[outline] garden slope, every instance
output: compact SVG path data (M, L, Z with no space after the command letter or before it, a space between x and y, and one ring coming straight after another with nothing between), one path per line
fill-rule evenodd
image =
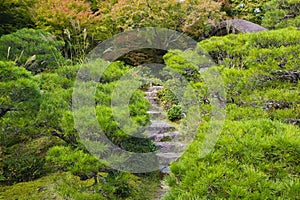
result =
M281 30L216 37L200 42L199 47L205 48L218 65L217 67L222 75L227 93L227 118L223 130L213 151L203 159L198 156L202 141L210 124L204 120L200 125L197 138L189 147L187 151L178 162L172 164L171 169L172 173L167 179L171 190L165 197L165 199L265 199L300 199L300 130L299 126L300 110L300 85L299 81L300 51L300 35L298 30L290 28ZM178 68L177 60L184 55L175 50L164 57L170 68ZM195 89L203 89L201 81L195 82L194 79L191 83ZM205 95L199 95L200 106L207 107L204 101ZM182 69L190 65L182 65Z

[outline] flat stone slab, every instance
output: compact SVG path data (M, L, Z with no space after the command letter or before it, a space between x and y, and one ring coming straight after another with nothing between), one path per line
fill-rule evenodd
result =
M154 142L154 143L158 148L161 154L162 153L180 153L184 151L186 146L186 145L183 144L179 142Z
M159 158L158 159L160 166L169 166L170 163L175 161L180 157L182 153L158 153L155 155Z
M146 97L155 97L156 96L156 92L144 92L146 95Z
M148 92L151 92L161 90L163 89L163 86L153 86L148 88Z
M171 125L166 122L158 120L151 120L151 125L147 128L148 132L157 133L157 134L162 133L171 132L169 131L174 131L175 129L175 127Z
M153 111L162 111L162 108L158 105L160 104L151 104L150 110Z
M158 142L172 141L170 140L176 139L180 137L180 133L178 132L168 132L170 133L166 133L154 134L150 135L147 137L153 141Z
M157 120L158 118L161 119L161 120L166 118L167 117L163 115L161 111L156 111L150 110L152 111L147 111L148 115L149 114L151 119L153 120Z

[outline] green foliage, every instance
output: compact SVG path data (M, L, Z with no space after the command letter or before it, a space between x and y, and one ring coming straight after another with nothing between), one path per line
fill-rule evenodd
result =
M212 152L204 158L200 158L201 145L210 127L210 105L207 86L201 78L202 71L197 81L189 80L198 95L202 119L202 123L198 130L198 136L178 162L173 163L171 167L172 174L167 179L171 189L164 199L269 199L273 198L288 199L299 198L299 162L300 130L296 123L300 116L299 107L300 100L299 95L299 37L298 30L291 28L265 32L215 37L200 42L198 48L204 48L215 62L220 73L226 90L227 120L220 137ZM165 56L167 67L177 70L182 74L181 67L193 64L188 58L186 52L177 52L171 51Z
M146 199L152 197L158 185L158 177L154 174L139 176L121 172L99 173L99 168L107 168L108 163L100 159L106 152L107 146L101 142L87 141L99 158L92 156L83 145L74 124L72 105L73 84L80 66L64 66L66 59L62 57L60 50L75 63L82 62L88 52L98 41L102 41L121 31L141 27L153 26L167 28L183 32L198 40L204 38L211 25L223 17L222 9L231 17L237 17L260 23L264 14L263 25L269 28L278 28L290 26L299 26L299 0L227 1L164 1L127 0L117 1L81 0L77 1L65 0L20 1L14 0L3 0L0 6L0 97L0 183L4 185L14 184L0 188L0 199ZM178 80L186 79L197 93L199 100L191 103L199 104L202 118L196 139L190 146L182 158L171 166L172 174L167 178L171 188L165 199L269 199L273 198L290 199L300 198L299 168L300 164L300 131L297 122L300 116L299 74L300 36L297 28L286 28L280 30L213 38L200 42L196 51L171 50L164 57L166 68L176 74L158 94L162 104L167 111L169 120L181 120L184 107L177 92L185 89L178 86ZM154 144L147 138L134 137L126 133L139 133L150 121L148 113L149 104L140 90L134 91L128 102L128 111L120 109L118 114L121 118L117 120L112 109L112 95L118 85L132 86L129 80L116 81L132 72L132 67L120 62L111 62L98 84L88 80L82 84L82 99L87 98L86 88L96 85L95 94L95 107L83 107L75 111L85 119L89 119L88 113L91 109L96 111L97 120L104 134L115 144L127 151L144 153L157 150ZM203 72L198 68L210 66L209 60L206 56L194 57L202 47L211 56L222 76L227 94L227 121L213 152L203 158L199 157L201 145L207 131L210 127L211 108L208 88L201 76ZM155 60L161 61L162 52L142 50L141 52L132 52L121 58L137 65L143 61L151 61L148 56L155 54ZM96 125L89 120L81 120L89 137L99 139L99 134L89 130ZM8 35L1 35L26 27L33 26L31 19L41 30L23 29ZM96 67L85 71L94 78L101 70ZM57 170L67 172L38 178ZM63 41L58 41L51 35L44 31L49 31ZM131 73L138 81L143 75ZM127 90L117 98L123 99ZM168 72L158 77L173 75ZM101 176L107 181L99 181ZM15 184L23 181L31 182ZM95 62L98 66L102 62ZM161 84L160 79L156 83Z
M255 68L259 70L263 67L265 70L276 69L281 69L287 66L298 64L299 60L297 54L300 39L299 34L297 29L291 28L289 29L283 29L275 31L267 31L251 34L251 33L240 35L230 35L223 37L212 37L211 39L200 42L199 46L206 50L217 64L222 64L226 67L231 68L231 67L238 68Z
M60 179L66 175L59 173L61 174L56 174L45 176L41 178L34 181L24 182L20 183L10 186L4 186L0 187L0 198L9 200L16 199L25 200L29 199L36 200L45 200L51 198L57 199L59 200L63 200L63 199L55 189L55 183Z
M34 120L38 112L41 98L40 90L39 89L37 80L33 78L31 74L22 67L17 67L11 62L4 62L0 61L0 89L0 97L1 119L0 123L2 128L0 131L1 141L1 145L5 146L9 146L14 144L23 139L33 135L37 132L29 126L34 124Z
M119 80L122 76L128 72L130 68L130 66L126 66L123 62L115 61L117 62L112 62L107 68L101 77L100 83L106 83L115 81Z
M121 1L113 1L109 7L110 9L104 10L106 20L110 19L109 23L105 23L107 26L120 31L142 27L158 27L181 31L197 39L202 38L209 29L209 24L219 20L222 14L220 11L221 4L219 2L198 0L186 0L182 2L174 0L161 0L157 1L136 0L132 1L126 0ZM100 3L98 8L102 9L102 3Z
M95 41L103 40L108 37L102 34L102 28L100 19L101 13L98 11L93 12L90 7L90 3L84 0L73 1L71 0L50 0L52 1L43 0L41 1L37 1L33 6L32 13L32 17L37 27L45 30L57 36L65 42L64 51L64 56L71 59L76 63L82 63L84 60L86 55L90 49L94 47L96 43Z
M4 183L12 183L33 180L42 176L50 170L45 168L44 169L45 160L44 156L47 151L53 144L55 140L49 137L44 136L36 139L31 139L23 140L22 142L15 144L11 146L5 146L3 154L5 155L3 162L3 171Z
M23 29L11 34L2 36L0 39L0 60L11 60L16 62L20 66L24 66L28 70L36 73L58 67L66 61L62 56L60 50L64 43L60 41L56 41L54 37L48 33L40 30L28 29Z
M78 70L79 70L80 66L78 65L74 65L70 66L63 66L55 70L54 73L56 73L60 76L73 81L76 79Z
M1 176L1 182L10 183L32 180L44 174L45 170L43 169L44 163L44 154L52 143L53 139L41 137L37 138L34 137L40 133L36 126L36 122L41 102L41 95L37 79L33 77L31 73L24 68L16 66L13 62L4 62L0 61L0 111L1 111L0 124L1 128L0 133L0 141L1 151L3 158L0 166Z
M18 30L19 29L32 27L35 25L34 24L29 13L29 9L31 5L35 0L25 0L21 1L15 0L2 0L0 6L0 36L14 32Z
M167 115L168 119L172 121L174 121L178 120L182 118L182 109L180 105L173 105L169 110L168 108Z
M217 198L234 199L238 198L261 199L283 198L288 199L294 199L299 197L299 166L300 146L299 128L274 121L268 120L244 120L239 122L227 121L213 152L203 158L199 158L201 143L204 137L206 129L209 128L209 123L205 123L200 127L198 138L190 147L178 163L173 163L171 169L173 173L168 179L169 183L172 187L165 199L212 199Z
M58 169L66 170L71 172L76 175L77 174L87 174L91 172L97 172L100 166L104 167L104 164L102 163L97 159L93 156L83 152L82 150L75 149L75 150L69 147L57 146L55 146L48 151L47 160L57 166Z
M85 148L81 143L78 133L74 128L74 123L71 111L71 103L73 88L73 83L78 68L61 67L55 70L51 73L42 73L38 75L40 82L40 86L43 91L43 99L38 118L39 126L49 134L56 136L64 141L65 146L54 146L49 152L48 160L56 169L68 171L80 177L85 177L92 173L97 173L99 168L106 168L108 165L101 159L101 155L105 154L106 146L99 141L90 140L86 140L84 144L88 143L95 153L99 156L100 160L94 160L93 156L87 152ZM128 132L137 132L139 127L149 124L149 115L146 113L149 106L149 102L143 98L144 94L142 91L135 91L131 97L128 105L130 118L133 124L122 127L122 121L117 121L113 115L111 105L111 98L118 80L128 71L129 67L120 62L110 63L99 83L96 84L91 81L83 82L80 88L83 92L81 98L87 98L85 90L89 87L96 87L95 99L96 107L90 107L86 106L74 111L85 119L81 122L86 131L91 138L99 138L98 132L91 131L90 127L96 126L87 116L91 109L95 109L98 121L102 131L113 143L128 151L137 152L148 152L153 150L154 146L149 139L137 138L127 135ZM95 68L88 71L93 76L97 74L99 70ZM128 120L127 115L125 120ZM97 161L98 163L92 163Z
M243 107L238 106L235 104L231 104L227 106L227 119L230 120L235 121L246 120L263 119L267 117L268 115L266 111L262 108L256 107L249 107L251 106L245 107L247 106Z
M273 100L288 102L292 104L297 103L297 77L294 84L293 80L281 74L299 70L299 58L298 60L300 38L297 30L293 29L282 29L282 30L240 35L231 35L223 37L214 37L208 40L200 42L199 45L207 50L216 63L223 64L218 68L222 72L222 76L227 92L227 102L232 102L239 104L264 107L263 104Z
M179 102L176 96L170 89L165 87L165 88L161 89L163 90L158 91L157 95L160 100L163 107L167 110L174 105L178 104Z
M298 0L271 0L264 5L264 8L266 12L264 18L262 22L262 25L266 27L266 28L275 29L287 27L292 26L300 28L300 1Z
M9 112L1 118L1 154L4 158L1 164L1 183L6 184L12 184L17 182L33 180L51 172L59 170L70 172L84 180L100 175L98 170L107 168L108 164L101 159L101 155L105 153L106 148L105 144L91 142L90 145L94 145L100 158L96 158L90 154L82 144L74 125L73 115L71 111L71 104L74 80L79 67L63 66L57 69L40 73L35 76L22 67L15 66L13 62L0 62L1 70L0 80L1 88L1 101L13 106L17 105L28 112L15 111L15 115ZM150 103L145 99L143 91L135 91L130 99L128 107L133 126L124 127L121 131L120 124L113 118L111 107L111 95L115 88L116 81L128 71L129 67L119 62L111 64L103 77L103 83L97 83L95 99L97 118L104 133L117 145L129 151L136 152L147 152L154 151L155 147L149 139L137 138L126 135L127 131L137 131L139 127L149 124L149 116L146 112ZM89 186L72 177L61 182L73 184L69 186L61 184L54 190L65 198L87 199L92 194L92 199L104 199L108 197L115 199L138 196L138 191L143 191L139 182L133 175L125 174L119 176L106 177L107 185L101 182L99 178L97 184L91 186L93 181L89 181ZM89 108L85 107L78 111L84 116ZM24 194L24 198L40 196L40 194ZM83 122L89 127L94 124L87 120ZM96 133L90 133L92 137L97 137ZM86 86L92 86L89 81ZM53 191L48 191L53 195ZM95 189L98 193L94 193Z
M179 50L172 50L165 54L163 58L164 58L166 66L166 70L167 69L173 72L181 74L186 80L195 82L199 81L199 71L197 63L193 63L193 56L195 60L195 55L193 51L187 51L183 52ZM196 58L199 59L199 57ZM200 59L199 62L201 62Z
M259 1L255 0L228 0L224 0L223 3L222 8L230 18L238 18L247 20L256 23L260 24L264 16L265 11L264 8L264 3L270 1L268 0L263 0Z

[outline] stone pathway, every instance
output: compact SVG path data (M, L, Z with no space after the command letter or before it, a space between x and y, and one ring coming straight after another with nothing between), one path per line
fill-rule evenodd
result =
M159 101L157 97L157 92L163 88L162 86L151 86L146 93L146 99L151 103L151 107L148 112L151 118L151 125L147 129L146 134L148 138L152 140L158 149L156 155L158 158L160 169L161 174L168 174L170 171L169 167L170 163L176 161L180 156L185 147L186 146L177 140L180 139L180 133L176 131L175 127L167 122L167 119L160 106ZM157 192L157 196L153 199L160 200L166 191L167 191L168 187L162 180L161 183L160 191Z

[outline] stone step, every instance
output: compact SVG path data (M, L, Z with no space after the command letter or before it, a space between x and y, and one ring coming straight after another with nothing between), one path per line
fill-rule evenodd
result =
M155 105L159 104L159 99L155 97L146 97L147 100L152 104L157 104Z
M147 137L153 141L158 142L170 141L174 139L178 139L180 137L180 133L178 132L171 132L169 133L152 134Z
M171 125L166 122L158 120L151 120L151 124L147 129L150 134L154 134L154 133L158 134L163 133L174 131L175 131L175 127Z
M150 111L162 111L162 108L158 105L160 104L151 104Z
M149 92L158 91L163 89L163 86L151 86L153 87L149 87L148 90Z
M154 142L154 143L158 148L160 153L179 153L184 151L186 146L186 145L183 144L179 142Z
M157 153L156 155L158 159L160 167L161 166L169 166L170 163L176 161L181 155L181 153Z
M144 92L146 95L146 97L156 97L156 92Z
M158 111L153 111L151 110L146 112L150 115L162 115L162 112Z
M162 120L166 118L167 117L163 115L161 111L156 111L150 110L152 111L147 111L148 115L149 114L151 119L154 120L158 120L158 119Z

